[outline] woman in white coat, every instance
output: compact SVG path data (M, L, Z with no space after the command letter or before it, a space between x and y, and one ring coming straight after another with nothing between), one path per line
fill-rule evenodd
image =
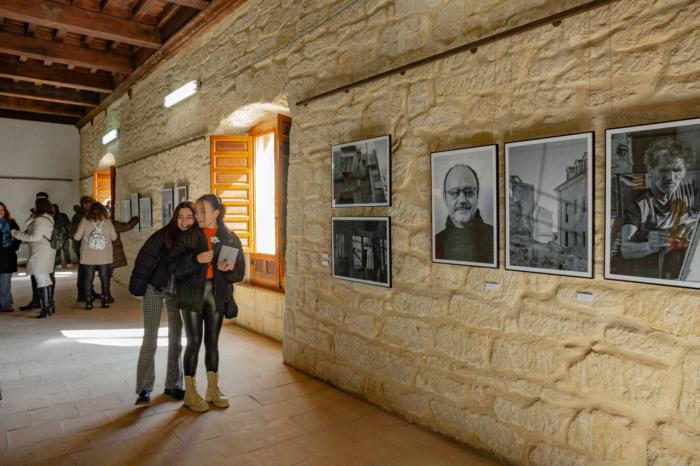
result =
M17 230L11 231L12 237L29 244L30 256L27 265L27 273L35 277L41 306L41 312L36 318L44 318L54 314L53 304L50 298L49 288L52 284L51 274L54 270L55 256L56 250L51 247L50 240L54 228L53 207L50 201L45 198L36 199L34 213L27 224L27 228L24 232Z

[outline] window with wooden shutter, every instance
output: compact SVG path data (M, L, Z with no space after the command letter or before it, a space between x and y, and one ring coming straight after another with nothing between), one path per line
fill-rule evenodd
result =
M226 226L237 234L241 241L245 252L250 252L254 244L253 228L253 138L248 136L211 136L210 141L211 173L211 192L219 196L226 207Z

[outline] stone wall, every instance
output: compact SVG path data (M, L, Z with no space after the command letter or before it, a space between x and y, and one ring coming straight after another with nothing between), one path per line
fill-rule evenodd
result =
M532 0L515 1L407 0L305 1L270 0L249 2L135 87L131 100L122 98L82 131L82 174L88 175L104 152L97 139L113 124L122 128L115 156L118 166L156 149L197 134L228 134L227 116L253 102L289 102L293 121L288 204L287 287L284 322L284 361L412 420L518 464L695 464L700 462L700 321L696 315L700 299L697 291L603 280L604 128L697 116L700 97L700 4L691 0L622 0L563 21L559 27L547 26L480 48L298 107L293 103L303 97L583 2ZM430 220L430 151L489 144L503 142L595 130L595 279L589 280L431 263ZM330 218L334 215L389 215L392 219L393 288L388 289L332 279L319 254L330 250ZM392 206L387 208L331 209L330 145L383 134L392 134ZM143 189L157 197L166 180L157 169L195 172L195 195L208 187L208 143L197 144L126 166L125 190ZM175 81L192 79L193 74L202 78L202 93L170 110L162 109L162 97ZM126 249L131 258L143 236L134 235ZM592 292L594 303L576 301L576 292ZM504 210L504 186L501 181L501 217ZM499 283L498 289L486 289L485 282Z

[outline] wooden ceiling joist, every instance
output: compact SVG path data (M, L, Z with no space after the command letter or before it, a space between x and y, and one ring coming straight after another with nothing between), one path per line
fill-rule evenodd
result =
M0 16L35 25L56 29L64 29L69 32L108 40L112 40L148 48L158 49L161 44L159 31L154 27L68 5L52 2L38 2L22 0L0 0Z
M26 112L0 109L0 118L5 118L10 119L21 120L36 121L41 122L62 124L75 125L78 119L76 117L72 117Z
M74 46L63 43L45 40L0 31L0 53L27 57L39 60L48 60L52 62L89 68L96 68L123 74L130 74L132 70L130 58L122 55Z
M39 63L33 62L23 63L14 58L0 55L0 77L39 84L43 84L102 93L111 93L115 86L112 76L104 71L92 74L54 67L46 67Z
M70 89L58 89L45 86L41 87L31 83L19 82L14 83L8 80L0 80L0 96L16 97L26 99L89 107L95 107L99 102L95 95Z
M146 15L156 2L156 0L140 0L134 7L132 15L132 21L141 21L145 15Z
M209 3L203 0L166 0L167 2L196 9L201 10L207 7Z
M84 108L68 105L43 102L32 100L21 99L13 97L0 96L0 109L12 110L26 112L52 115L56 115L74 117L80 117L84 115Z

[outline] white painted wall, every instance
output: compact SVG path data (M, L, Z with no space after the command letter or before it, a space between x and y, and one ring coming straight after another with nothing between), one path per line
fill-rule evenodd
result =
M79 165L80 151L79 132L75 126L0 118L0 195L0 201L6 204L22 228L28 216L37 192L44 191L48 193L52 202L58 204L62 211L72 217L73 212L72 207L79 201ZM17 177L50 178L64 178L72 181L6 179L13 176ZM20 258L26 257L26 246L20 250Z

